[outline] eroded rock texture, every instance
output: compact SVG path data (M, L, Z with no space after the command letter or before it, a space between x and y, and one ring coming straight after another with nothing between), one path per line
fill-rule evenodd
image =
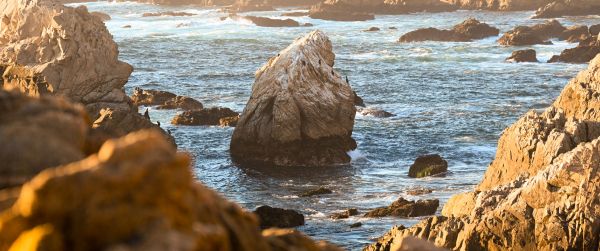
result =
M475 191L454 196L445 206L441 216L429 218L410 228L396 227L385 235L375 244L369 246L366 250L386 250L404 237L411 235L431 241L437 246L457 250L597 250L600 239L600 204L598 200L600 189L600 115L597 111L600 105L600 56L591 62L589 68L570 81L553 105L540 114L532 111L504 131L499 143L496 158L489 167L484 178Z
M254 216L195 181L190 168L190 156L179 152L156 131L140 131L116 140L107 140L98 153L80 161L44 171L24 185L15 204L0 215L0 249L5 250L167 250L181 251L204 250L283 250L339 250L327 243L316 243L298 232L282 230L272 230L261 234L257 220Z
M260 162L274 164L280 166L319 166L348 163L351 159L346 152L356 148L356 142L351 138L356 110L354 106L354 94L350 86L339 73L333 69L335 55L332 50L332 44L326 35L320 31L315 31L297 40L277 56L270 59L268 63L256 72L256 80L252 89L252 94L238 122L232 138L230 151L235 161L242 163Z

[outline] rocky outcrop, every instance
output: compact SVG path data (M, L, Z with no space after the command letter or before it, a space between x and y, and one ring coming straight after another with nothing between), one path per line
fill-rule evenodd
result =
M300 25L301 24L296 21L291 19L274 19L265 17L249 16L244 16L244 18L249 20L255 24L255 25L263 27L299 27Z
M250 164L254 162L268 163L280 166L322 166L347 163L351 160L347 152L356 148L356 142L351 138L356 110L354 106L354 94L350 86L333 68L335 56L332 50L332 44L326 35L320 31L315 31L297 40L277 56L270 59L268 63L256 72L256 80L252 88L252 94L237 124L231 141L230 152L235 161L242 164Z
M0 250L30 250L31 246L38 250L174 250L178 251L205 250L281 250L281 243L285 243L287 248L302 250L339 250L326 243L316 243L298 232L283 230L260 232L256 217L207 188L196 182L190 168L190 158L187 154L179 153L159 133L151 131L141 131L117 140L108 140L98 153L83 160L52 169L45 170L23 186L14 205L0 214Z
M212 108L206 108L195 110L185 111L177 115L172 119L171 123L174 125L189 125L200 126L223 125L229 125L228 121L232 121L232 117L237 117L239 114L235 112L228 108L214 107Z
M557 18L565 16L575 16L596 15L600 15L600 2L593 0L554 0L554 1L537 10L534 18Z
M537 55L536 51L533 49L527 49L525 50L518 50L513 52L510 57L506 58L506 61L515 62L538 62Z
M0 0L2 23L0 27L0 69L3 69L3 89L15 89L32 96L63 96L74 102L83 104L92 120L96 120L101 117L101 111L107 109L124 114L128 117L140 117L131 120L144 119L137 113L137 109L122 89L133 69L130 65L118 60L118 51L117 46L101 19L89 13L84 5L76 8L66 7L51 0L21 1ZM132 126L128 132L146 128L147 123ZM108 134L119 136L124 135L109 131L120 129L104 126Z
M574 48L566 49L562 51L560 55L555 55L547 62L552 63L558 62L573 63L587 63L600 53L600 39L598 39L598 36L594 36L580 42L578 46Z
M600 209L596 200L600 191L600 115L597 111L600 105L597 98L600 94L600 55L590 63L589 68L570 81L554 104L540 115L533 110L503 132L495 159L486 172L484 179L475 191L455 196L450 199L442 211L443 216L438 216L427 219L410 228L396 227L379 239L377 244L369 246L367 250L385 250L403 237L411 235L428 240L441 247L457 250L597 250L600 239Z
M564 31L562 33L559 37L560 40L565 40L572 43L580 42L585 40L591 37L591 34L589 33L589 29L586 25L583 25L579 26L575 26L569 27Z
M191 110L202 109L203 107L202 103L192 98L183 96L179 96L173 93L165 91L153 90L147 90L136 87L133 94L131 98L134 104L138 106L157 106L157 109L176 109Z
M352 216L354 216L359 215L359 211L355 208L351 208L339 213L335 213L330 216L330 218L335 219L346 219Z
M409 168L408 176L414 178L419 178L436 175L438 174L447 172L448 165L447 161L443 159L440 155L436 154L427 155L419 156L415 161Z
M555 0L446 0L446 2L450 3L462 9L478 9L489 10L512 11L535 10L544 6L550 3Z
M357 111L363 116L370 116L378 118L386 118L394 116L395 115L391 113L379 108L371 107L367 107L363 108L358 108Z
M82 159L86 156L87 138L90 122L85 111L82 106L73 105L62 99L49 97L34 98L25 96L21 93L15 91L11 92L0 90L0 149L0 189L20 185L44 169L68 163Z
M465 42L484 38L492 36L497 36L499 33L499 29L492 27L473 18L469 18L461 23L456 25L450 30L442 30L435 28L428 28L420 29L404 34L399 40L399 42L433 41L442 41Z
M296 211L288 209L275 208L268 206L260 206L253 212L258 216L260 223L261 228L265 229L274 227L279 228L289 228L304 225L304 216Z
M375 0L371 1L357 0L328 0L312 7L310 11L310 17L317 19L333 20L338 21L362 21L374 19L374 14L405 14L419 12L443 12L456 10L456 7L439 0Z
M557 21L553 20L544 23L531 26L519 26L510 31L505 33L498 41L500 45L522 46L526 45L543 44L552 44L548 39L561 36L566 28Z
M370 211L363 216L368 217L385 217L389 216L402 217L415 217L433 215L436 211L439 205L439 200L435 199L431 200L427 200L409 201L402 198L398 199L390 205L391 206L378 208Z

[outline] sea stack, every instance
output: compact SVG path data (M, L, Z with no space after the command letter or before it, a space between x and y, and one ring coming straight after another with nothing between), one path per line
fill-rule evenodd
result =
M356 110L354 106L354 92L344 78L333 69L335 57L330 40L323 32L316 30L294 42L256 72L256 79L252 89L252 93L233 134L230 147L232 157L238 164L270 164L278 166L324 166L349 163L350 159L347 152L356 148L356 142L351 138Z

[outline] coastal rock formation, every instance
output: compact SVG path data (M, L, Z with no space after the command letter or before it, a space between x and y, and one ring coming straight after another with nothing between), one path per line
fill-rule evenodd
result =
M101 116L101 111L107 109L126 114L130 117L142 117L137 112L137 108L122 90L133 69L130 65L118 60L118 51L117 46L101 19L89 13L84 5L74 8L64 6L51 0L25 1L0 0L2 23L0 30L0 70L2 70L2 84L4 89L15 89L32 96L60 96L68 98L70 101L84 105L92 122ZM133 125L128 132L146 128L147 124ZM109 135L120 136L124 135L109 131ZM107 130L118 130L118 128L103 127Z
M420 178L439 174L447 172L448 165L447 161L443 159L440 155L436 154L427 155L419 156L411 166L410 165L408 176L414 178Z
M478 9L489 10L512 11L535 10L544 6L554 1L555 0L446 0L446 2L450 3L457 6L461 9Z
M33 97L28 97L16 91L8 92L0 89L0 143L0 185L0 189L20 185L44 169L83 159L86 155L86 139L90 122L85 111L82 106L73 105L60 98L46 97L37 98Z
M442 30L435 28L428 28L420 29L404 34L399 40L399 42L431 41L443 41L466 42L474 40L481 39L492 36L497 36L499 33L499 29L492 27L473 18L469 18L461 23L456 25L450 30Z
M183 96L179 96L173 93L165 91L153 90L147 90L136 87L133 94L131 98L134 104L138 106L157 106L157 109L176 109L191 110L202 109L203 107L202 103L192 98Z
M236 126L231 142L230 151L235 161L242 164L255 162L268 163L280 166L322 166L347 163L351 160L347 152L356 148L356 142L351 138L356 110L354 106L354 94L349 84L333 68L335 57L330 40L325 34L317 30L297 40L277 56L270 59L268 63L256 72L256 80L252 88L252 94Z
M190 158L187 154L177 153L175 148L165 140L161 134L154 131L139 131L117 140L108 140L98 153L78 162L43 171L23 186L14 205L0 214L0 250L30 250L31 246L38 250L168 250L182 251L201 250L281 250L281 243L285 243L287 248L301 250L339 250L327 243L316 243L300 233L283 230L276 232L260 232L256 217L233 203L227 201L215 192L196 182L190 168Z
M174 125L191 125L200 126L221 125L225 123L230 124L228 121L232 120L232 117L237 117L239 114L235 112L228 108L215 107L211 108L206 108L195 110L185 111L177 115L172 119L171 123Z
M296 211L287 209L275 208L268 206L262 206L257 208L254 212L258 217L260 222L260 227L264 229L273 227L280 228L289 228L304 225L304 216Z
M499 142L496 158L487 171L483 181L475 191L455 196L446 205L442 211L443 216L429 218L409 228L401 226L394 228L366 250L385 250L405 236L414 236L431 241L437 246L457 250L597 250L600 239L600 209L596 200L600 191L600 115L597 111L600 106L600 102L597 98L600 91L600 55L590 63L587 70L582 72L568 84L553 105L541 114L531 111L512 126L505 130Z
M507 58L506 61L517 62L538 62L537 55L536 51L533 49L527 49L525 50L518 50L513 52L510 57Z
M379 108L367 107L369 108L358 108L358 110L357 110L361 115L366 116L370 116L378 118L386 118L394 116L394 114L390 113Z
M339 213L335 213L330 216L330 218L335 219L346 219L352 216L355 216L359 214L359 211L355 208L351 208Z
M275 19L263 17L251 16L244 16L243 18L250 20L252 22L258 26L265 27L299 27L300 25L301 24L296 21L291 19Z
M555 55L547 62L552 63L556 62L577 63L587 63L600 53L600 40L598 36L594 36L580 42L578 46L574 48L566 49L562 51L560 55Z
M600 3L596 0L556 0L552 2L537 10L534 18L557 18L565 16L575 16L596 15L600 15Z
M543 44L552 44L548 39L561 36L566 28L557 21L552 19L552 21L548 21L542 24L538 24L531 26L519 26L508 32L507 32L498 40L499 44L503 45L522 46L526 45Z
M219 126L224 127L234 127L236 126L238 121L239 121L239 115L235 116L222 118L219 120Z
M597 25L591 25L589 28L589 33L593 36L598 36L600 33L600 24L595 24Z
M378 208L370 211L363 216L368 217L385 217L389 216L402 217L415 217L433 215L436 211L439 206L439 200L435 199L431 200L427 200L409 201L402 198L398 199L390 205L391 206Z
M443 12L457 10L454 6L438 0L374 0L370 1L358 0L327 0L322 3L316 5L311 8L310 13L311 18L328 20L343 21L362 21L375 19L373 14L403 14L419 12Z
M103 12L90 12L90 14L97 17L101 19L101 21L105 22L108 21L112 19L110 15Z
M572 43L579 42L583 41L592 36L589 32L589 28L584 25L580 25L582 26L575 26L569 27L564 31L562 33L559 37L560 40L565 40Z

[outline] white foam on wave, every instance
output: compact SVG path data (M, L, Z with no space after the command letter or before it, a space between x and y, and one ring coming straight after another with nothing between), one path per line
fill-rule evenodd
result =
M365 159L366 157L360 150L356 149L348 152L347 153L351 158L352 161L360 159Z

